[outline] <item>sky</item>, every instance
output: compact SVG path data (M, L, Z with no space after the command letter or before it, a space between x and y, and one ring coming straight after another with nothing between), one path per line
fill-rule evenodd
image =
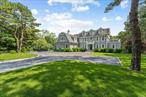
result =
M19 2L26 6L30 9L33 14L33 15L37 20L38 23L41 23L40 29L45 29L55 33L57 35L61 32L67 32L69 29L71 34L75 34L79 33L84 30L85 31L92 29L96 30L100 28L100 27L105 28L110 28L111 32L111 35L117 35L119 32L124 30L124 23L127 19L128 13L129 15L130 5L130 0L123 0L120 5L120 6L115 7L113 10L107 13L104 13L105 7L113 0L11 0L9 1L15 2Z

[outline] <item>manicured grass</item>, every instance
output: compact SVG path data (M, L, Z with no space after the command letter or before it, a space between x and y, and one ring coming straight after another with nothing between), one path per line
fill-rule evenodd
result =
M131 54L117 53L105 53L93 52L92 54L96 56L108 56L119 57L124 67L126 67L126 68L130 66L131 62ZM146 55L142 55L141 60L142 68L146 68Z
M76 61L59 61L57 62L53 62L24 69L2 74L0 74L0 97L146 97L146 73L142 72L138 73L130 71L128 69L117 66L113 66L100 64L98 65L91 63L87 63Z
M5 61L10 60L19 59L28 58L36 56L37 55L35 55L28 53L12 53L14 54L10 53L3 53L5 54L0 54L0 61Z
M122 62L123 66L122 67L118 66L114 66L102 64L98 64L76 61L62 61L52 62L32 67L0 74L0 97L146 97L146 56L142 55L142 72L134 72L127 69L127 68L130 64L131 60L130 59L130 54L105 53L104 53L92 53L96 56L110 56L119 57Z

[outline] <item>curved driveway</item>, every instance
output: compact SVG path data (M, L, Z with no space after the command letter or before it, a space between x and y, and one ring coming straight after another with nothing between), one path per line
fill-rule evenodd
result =
M120 64L120 62L118 58L110 57L96 57L91 55L90 52L76 53L72 53L74 52L69 53L53 52L34 52L32 53L37 54L40 56L38 57L29 59L19 60L12 61L8 62L0 62L0 73L9 71L19 69L28 67L40 64L54 61L69 60L79 60L83 62L87 62L100 63L104 64L117 65L119 66Z

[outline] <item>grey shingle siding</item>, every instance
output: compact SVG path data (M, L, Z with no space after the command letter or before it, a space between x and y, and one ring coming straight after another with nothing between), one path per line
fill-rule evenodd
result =
M99 30L94 30L84 31L78 34L74 35L72 35L68 33L61 32L58 37L58 40L56 44L56 48L74 48L78 47L81 48L85 48L89 50L92 50L96 48L115 48L113 49L121 48L121 44L120 40L113 40L109 37L111 36L110 33L110 29L108 28L104 29L102 28L97 29ZM64 41L62 40L63 38L64 36Z

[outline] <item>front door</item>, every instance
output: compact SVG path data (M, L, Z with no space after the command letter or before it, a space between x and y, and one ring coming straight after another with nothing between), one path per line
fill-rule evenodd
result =
M88 47L89 50L92 50L93 49L93 45L91 44L89 44Z

